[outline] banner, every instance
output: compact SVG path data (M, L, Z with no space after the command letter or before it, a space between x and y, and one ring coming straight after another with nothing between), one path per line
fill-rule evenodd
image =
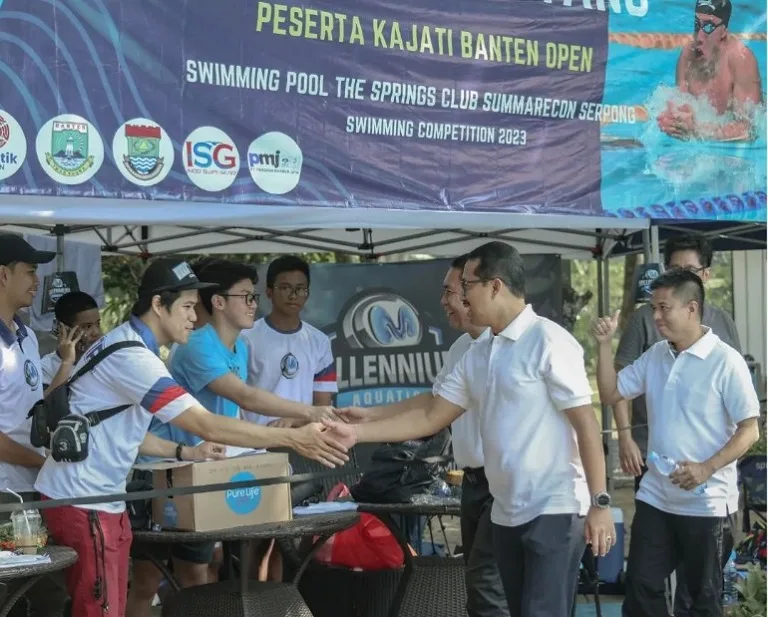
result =
M369 406L393 403L429 390L443 363L445 354L461 332L450 328L441 305L442 283L452 260L442 259L425 261L385 264L312 264L311 269L311 294L303 312L303 319L326 333L331 339L336 365L339 390L337 405ZM527 299L539 314L559 322L562 314L562 268L560 257L548 255L524 255ZM270 313L269 301L263 294L258 313L262 316ZM259 272L262 290L266 274L265 265Z
M765 109L766 5L762 0L482 0L463 2L440 0L277 3L253 0L206 2L149 1L127 6L118 0L0 0L0 194L336 207L482 211L690 219L766 220L766 142Z

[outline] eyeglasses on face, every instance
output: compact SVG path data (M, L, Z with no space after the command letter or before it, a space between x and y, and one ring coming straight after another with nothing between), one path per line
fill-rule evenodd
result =
M238 298L244 298L247 305L258 304L260 298L260 294L254 293L247 293L243 294L216 294L229 299L233 297Z
M461 284L462 290L465 296L467 294L470 288L476 284L481 283L485 283L493 279L481 278L477 278L479 279L474 279L470 280L462 279Z
M284 295L289 296L294 295L298 297L307 297L309 294L309 288L306 286L294 286L287 284L281 284L274 287L278 292Z

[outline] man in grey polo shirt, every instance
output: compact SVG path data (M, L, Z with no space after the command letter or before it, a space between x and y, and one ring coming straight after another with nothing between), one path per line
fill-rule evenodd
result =
M631 417L629 411L630 402L623 400L613 406L617 429L622 429L631 425L638 427L631 430L619 430L619 456L623 471L635 475L635 491L639 488L640 481L647 469L645 465L648 437L646 398L642 395L631 402ZM664 249L664 263L666 270L680 268L697 274L705 285L710 280L713 252L710 242L701 235L684 235L667 239ZM652 346L663 339L654 322L652 306L648 302L633 312L620 340L615 359L617 371L630 365ZM741 348L735 323L725 311L705 303L702 323L710 328L723 341L741 353ZM683 582L684 578L679 570L676 575L678 583L675 600L675 617L688 617L691 605L690 597ZM727 523L723 537L724 542L723 563L727 560L733 540Z

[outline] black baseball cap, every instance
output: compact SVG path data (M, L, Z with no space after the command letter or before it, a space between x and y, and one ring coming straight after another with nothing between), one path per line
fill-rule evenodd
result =
M42 251L34 248L19 235L8 233L0 233L0 265L8 265L15 262L31 264L42 264L50 262L56 257L56 252L52 251Z
M198 290L217 286L215 283L205 283L200 281L190 266L186 261L179 259L162 258L152 262L144 272L138 292L139 296L153 295L165 291L175 291Z

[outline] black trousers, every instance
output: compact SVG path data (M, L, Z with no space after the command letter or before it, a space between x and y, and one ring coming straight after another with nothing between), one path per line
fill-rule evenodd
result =
M674 602L674 617L693 617L692 607L693 605L692 599L687 587L687 583L682 562L676 570L676 584ZM724 521L723 534L723 543L721 563L723 569L724 569L734 545L734 539L732 531L735 522L729 517ZM641 475L635 478L635 493L639 490L640 482L647 471L647 468L644 464L641 469Z
M508 527L493 524L494 547L511 617L570 617L575 598L580 562L585 549L584 530L584 517L567 514L542 515L520 526Z
M482 468L466 469L462 486L461 509L461 530L463 553L466 566L467 612L469 617L508 617L509 613L494 551L490 515L493 499L489 491L488 483Z
M626 590L623 612L623 617L659 617L667 614L665 581L676 569L683 575L692 603L690 613L691 617L722 617L721 595L722 591L722 543L724 518L683 516L666 513L644 502L636 500L636 510L632 526L626 580ZM679 565L684 565L684 570L677 569Z

